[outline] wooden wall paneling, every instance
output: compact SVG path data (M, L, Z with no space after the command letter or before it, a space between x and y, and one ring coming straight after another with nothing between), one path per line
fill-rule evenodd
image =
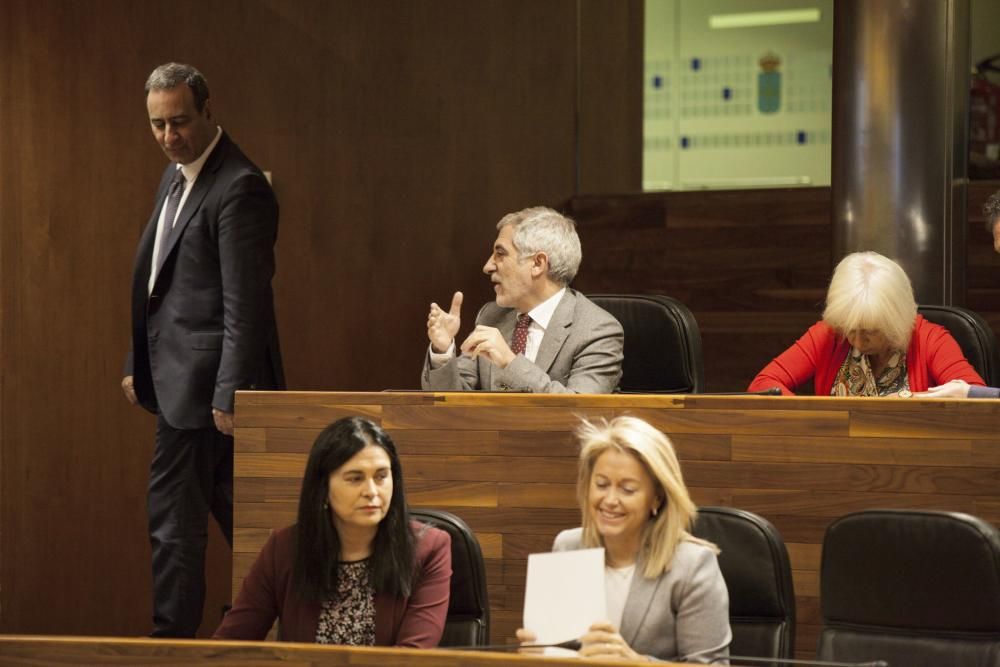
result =
M261 665L312 666L348 665L374 667L388 665L399 667L497 667L511 665L518 667L576 667L579 663L577 658L512 653L383 647L357 647L295 643L222 641L158 640L121 638L56 636L49 637L12 635L0 637L0 667L21 667L28 664L63 665L120 665L141 666L210 665L214 667L256 667ZM588 664L598 667L616 667L622 663L591 659Z
M922 465L968 465L973 455L973 445L971 440L946 438L937 439L936 446L930 450L918 442L902 441L892 437L872 438L858 436L837 438L824 437L739 435L733 437L732 448L733 461L816 462L834 462L868 464Z
M411 505L437 507L444 509L451 507L496 507L498 503L498 486L491 482L466 482L450 480L438 480L428 481L417 479L412 479L408 472L408 478L405 485L407 498ZM405 470L410 471L410 464L404 459Z
M576 470L572 469L567 470L566 459L559 462L562 469L557 477L567 479L565 483L560 484L525 480L521 482L506 482L498 484L498 501L497 506L503 508L537 508L543 506L551 508L579 509L576 499L575 484Z
M909 435L916 438L950 439L957 436L996 441L996 432L990 433L1000 421L1000 408L991 401L986 404L984 412L973 416L963 415L946 405L940 410L932 410L919 414L886 412L882 421L870 414L863 414L852 418L851 434L864 437L886 437L892 435ZM902 433L894 429L902 429L906 431Z
M564 201L576 187L577 34L599 28L569 0L471 4L456 0L395 5L314 0L292 3L269 0L184 2L170 7L113 0L77 5L51 0L11 0L0 4L0 117L5 129L0 142L0 356L5 366L0 408L0 630L140 634L148 630L149 572L144 503L153 424L151 418L123 404L118 383L128 334L128 287L136 241L147 219L164 158L149 137L139 90L151 67L170 59L194 62L208 74L217 118L249 155L271 172L282 208L276 298L288 377L293 389L417 387L427 303L464 289L470 312L490 296L481 268L501 214L523 206ZM595 198L573 201L587 255L577 285L584 291L661 291L688 301L702 325L710 390L743 389L757 370L816 319L829 271L829 190L822 189L636 195L635 217ZM993 184L970 185L969 304L1000 329L996 275L1000 264L975 216ZM210 631L230 578L227 551L212 532L205 631ZM623 9L603 22L611 34L634 36L636 3L600 3L600 11ZM72 548L76 557L56 574L43 567L52 548ZM324 419L302 415L287 428L322 429ZM113 572L117 586L110 597L98 572ZM72 605L40 605L56 589ZM614 175L593 173L587 181L610 183ZM608 173L631 174L609 157ZM177 13L190 12L198 20L176 22ZM588 69L588 78L617 69ZM87 604L101 599L99 614Z
M169 42L170 17L123 2L79 4L14 0L3 3L0 33L3 96L0 105L5 137L0 144L0 256L0 296L3 379L0 487L0 631L71 632L139 634L150 631L149 552L145 515L146 482L153 434L152 418L125 404L120 387L128 327L128 291L137 236L146 219L164 158L151 140L142 103L142 84L150 69L136 41L143 35ZM211 528L209 560L210 591L205 616L216 624L231 561L217 531ZM54 566L53 554L73 554Z
M333 417L352 405L376 412L380 403L383 422L400 446L411 504L444 507L464 518L486 546L493 642L510 642L521 620L527 554L548 550L557 531L580 524L575 495L577 446L572 432L581 417L633 414L653 421L675 440L687 483L697 504L738 507L761 514L777 527L789 547L798 611L797 656L812 658L819 630L819 572L822 537L829 524L842 514L874 507L944 509L969 512L1000 523L1000 493L994 481L1000 473L995 407L991 402L917 400L624 395L568 397L486 394L343 394L302 393L295 396L263 393L240 395L250 401L256 430L266 431L262 453L259 434L250 438L247 452L238 441L238 459L255 460L237 469L265 475L271 442L281 444L280 456L309 451L313 430L272 428L267 422L290 423L298 413L321 422L324 409ZM238 507L237 565L234 570L234 592L238 589L243 563L258 550L268 529L293 520L295 503L287 486L277 487L237 473L236 488L249 487ZM271 482L284 483L289 470L280 457Z
M470 423L476 430L491 429L503 429L505 424L516 423L524 430L549 431L565 431L574 427L578 420L558 407L548 408L534 408L525 406L448 407L433 408L401 406L387 406L383 415L383 428L400 430L429 428L434 429L443 429L455 420L475 420ZM611 416L610 412L604 412L603 416Z
M585 0L578 4L579 73L577 118L578 130L577 166L579 179L575 193L639 192L642 187L642 155L644 63L644 3L640 0Z
M566 210L578 221L586 258L576 284L585 293L663 293L679 299L692 309L702 332L707 391L738 391L746 388L756 373L771 359L796 340L821 315L827 285L835 263L831 253L831 195L829 187L764 190L592 194L585 191L565 204ZM972 181L969 186L965 305L983 315L1000 336L1000 256L993 252L991 238L985 230L981 207L988 196L1000 190L1000 181Z
M759 410L701 410L692 408L683 410L673 410L635 409L628 412L646 420L661 430L672 433L719 434L744 435L768 433L774 433L776 423L780 423L784 434L810 436L825 434L847 434L848 416L847 412L772 409L764 413Z
M459 455L471 451L485 455L500 453L499 433L494 430L457 431L450 430L416 430L400 431L398 439L393 440L401 454L450 454Z
M701 329L707 391L742 391L766 362L796 340L820 315L832 265L830 250L830 188L792 188L775 190L665 192L622 195L580 195L566 203L566 210L578 221L585 260L575 285L586 293L662 293L679 299L692 309Z
M152 418L124 404L119 385L128 336L128 293L136 241L151 213L154 190L166 160L149 135L141 87L152 67L169 60L189 61L206 72L218 121L262 168L271 171L281 207L275 295L287 376L292 389L372 389L418 387L427 305L463 288L467 298L466 320L491 293L481 270L501 214L530 205L559 203L575 191L577 2L570 0L469 3L453 0L396 4L317 0L181 1L170 6L109 0L75 4L50 0L0 2L0 115L5 131L0 139L0 357L5 371L0 406L0 632L65 632L136 635L149 631L149 561L145 522L145 491L153 431ZM204 633L212 631L229 590L229 552L212 532ZM75 557L56 572L45 566L52 549L72 549ZM327 423L304 414L281 428L321 429ZM241 440L252 436L253 421L239 417ZM105 581L112 572L116 583L110 596ZM57 592L66 605L47 605Z
M291 71L301 71L323 89L317 96L306 85L270 99L276 126L286 125L290 110L299 122L299 136L273 136L277 174L288 194L287 218L296 222L282 242L288 242L279 289L280 316L296 388L349 389L416 388L425 344L424 323L430 301L446 302L457 288L467 293L466 321L492 292L481 270L496 232L493 225L505 213L525 206L559 201L574 187L576 40L575 3L568 0L546 3L516 0L510 3L421 2L396 5L312 2L304 9L274 2L267 5L300 35L301 45L282 56ZM303 299L303 285L313 297ZM301 173L311 165L316 174Z

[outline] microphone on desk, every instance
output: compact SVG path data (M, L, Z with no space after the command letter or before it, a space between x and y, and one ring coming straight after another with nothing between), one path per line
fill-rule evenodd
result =
M707 392L696 394L696 396L781 396L781 389L778 387L771 387L767 389L756 391L722 392Z
M857 663L853 662L825 661L801 659L786 659L769 657L729 656L731 665L786 665L790 667L889 667L888 662L881 660L876 660ZM525 649L563 648L578 651L582 645L579 640L574 639L559 643L551 644L511 644L437 647L446 650L486 651L501 652L514 652Z
M564 642L551 644L510 644L488 645L450 646L446 647L440 646L437 648L447 650L487 651L500 652L514 652L525 649L562 648L577 651L583 646L580 641L576 639L572 639Z
M775 665L786 665L790 667L890 667L885 660L876 660L861 662L850 662L815 660L801 659L787 659L768 657L729 656L730 665L739 666L764 665L768 666Z

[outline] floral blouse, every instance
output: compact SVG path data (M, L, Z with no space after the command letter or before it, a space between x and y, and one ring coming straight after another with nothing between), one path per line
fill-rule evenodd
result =
M339 567L336 596L324 603L319 618L316 637L316 642L322 644L334 644L358 646L373 646L375 642L375 591L370 581L369 572L369 559L351 562L340 562Z

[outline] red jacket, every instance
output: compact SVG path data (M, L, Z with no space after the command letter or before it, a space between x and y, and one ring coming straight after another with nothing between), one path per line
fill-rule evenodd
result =
M819 396L829 396L836 376L852 346L821 320L813 325L799 340L771 362L755 377L749 387L748 391L760 391L775 387L779 387L784 395L794 395L794 389L813 378L815 394ZM906 359L909 388L912 392L925 391L931 386L943 384L954 379L961 379L972 385L985 385L984 381L966 360L958 344L945 328L929 322L919 314L915 321Z
M314 643L322 604L303 602L292 591L292 570L294 547L294 525L274 532L265 544L247 576L232 608L226 615L214 635L214 639L264 640L276 618L280 619L280 640ZM400 598L385 594L375 594L375 644L379 646L398 646L420 648L436 647L443 632L450 594L451 566L451 539L446 532L412 521L413 533L417 535L416 554L418 572L410 597Z

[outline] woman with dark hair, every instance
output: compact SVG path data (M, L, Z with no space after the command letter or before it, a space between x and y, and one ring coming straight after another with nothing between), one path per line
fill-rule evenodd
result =
M449 600L451 569L450 537L444 532L409 519L399 458L391 438L378 426L362 417L348 417L331 424L318 436L310 453L301 489L297 524L272 533L249 573L236 600L213 637L217 639L264 639L277 617L280 621L280 640L355 645L436 646L442 636Z

